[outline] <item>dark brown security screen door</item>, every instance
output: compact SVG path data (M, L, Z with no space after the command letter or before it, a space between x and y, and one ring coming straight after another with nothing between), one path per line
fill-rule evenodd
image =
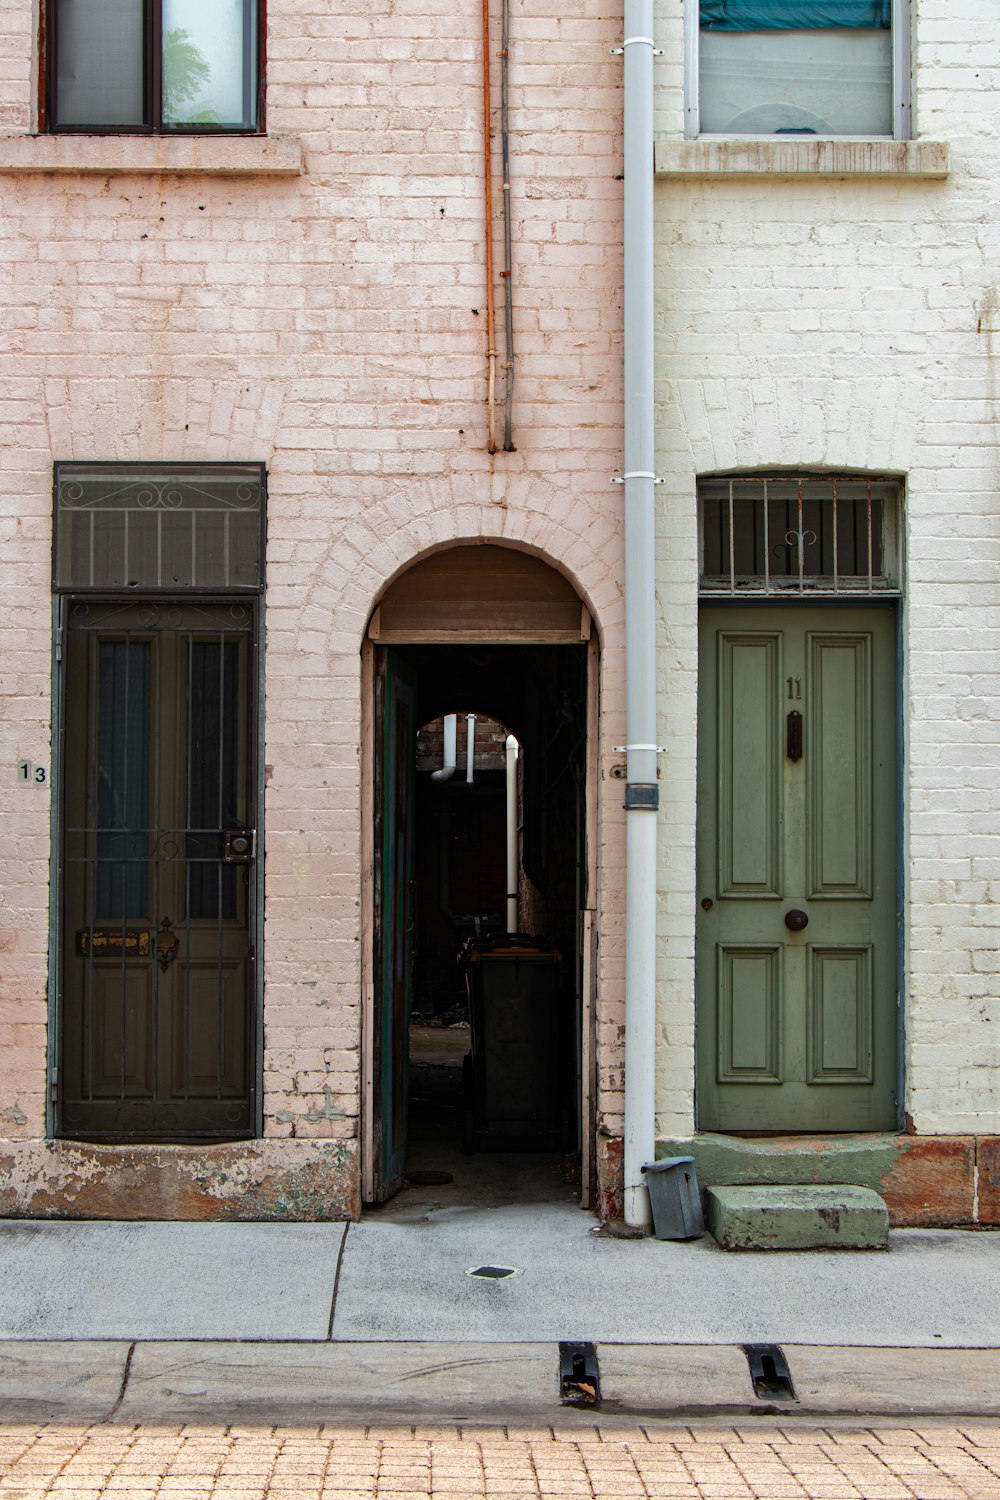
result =
M251 934L253 929L255 604L234 599L224 604L148 601L142 604L80 601L68 603L64 644L63 851L61 1134L76 1138L173 1140L240 1137L254 1134Z

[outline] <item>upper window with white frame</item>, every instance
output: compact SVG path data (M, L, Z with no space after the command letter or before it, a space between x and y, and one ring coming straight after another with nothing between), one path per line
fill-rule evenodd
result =
M48 0L46 121L49 130L97 133L223 133L258 132L261 120L261 31L260 0Z
M909 135L908 0L686 0L686 135L905 138Z

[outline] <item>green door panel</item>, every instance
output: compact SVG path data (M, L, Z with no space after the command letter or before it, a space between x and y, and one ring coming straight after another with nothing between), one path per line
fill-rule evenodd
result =
M811 690L808 703L807 732L811 752L805 760L807 787L807 833L810 857L810 896L868 897L871 893L872 853L871 791L873 758L872 727L872 639L867 634L839 639L811 633L808 639Z
M781 878L781 770L776 737L779 675L781 670L781 635L755 635L720 632L718 639L718 792L721 814L718 820L719 887L728 897L778 895Z
M872 963L873 947L862 948L815 948L811 949L807 1021L809 1048L809 1083L850 1082L872 1083Z
M891 1130L896 1124L896 773L895 616L889 609L785 606L706 609L701 620L699 692L698 852L698 1118L701 1129L791 1132ZM789 930L784 918L794 909L808 918L802 930ZM790 732L788 714L802 715Z
M773 945L732 947L720 944L718 948L717 993L718 1037L718 1081L727 1083L756 1082L778 1083L781 1075L781 948Z

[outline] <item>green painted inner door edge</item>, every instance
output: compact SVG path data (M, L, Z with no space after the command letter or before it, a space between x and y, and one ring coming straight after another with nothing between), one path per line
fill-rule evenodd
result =
M413 887L416 720L416 676L403 659L389 650L382 661L381 732L381 841L379 909L381 913L379 1090L381 1143L378 1164L380 1179L377 1196L387 1196L403 1178L407 1139L409 1040L412 980L414 905Z

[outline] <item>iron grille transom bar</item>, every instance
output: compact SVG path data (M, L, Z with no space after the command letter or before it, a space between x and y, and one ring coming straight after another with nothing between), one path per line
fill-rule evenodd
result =
M153 593L260 593L263 587L265 472L263 464L148 464L59 463L55 464L53 585L56 592L94 592L135 597Z
M699 481L701 594L716 597L788 597L897 596L901 589L901 549L899 537L902 486L900 480L852 475L787 475L710 477Z

